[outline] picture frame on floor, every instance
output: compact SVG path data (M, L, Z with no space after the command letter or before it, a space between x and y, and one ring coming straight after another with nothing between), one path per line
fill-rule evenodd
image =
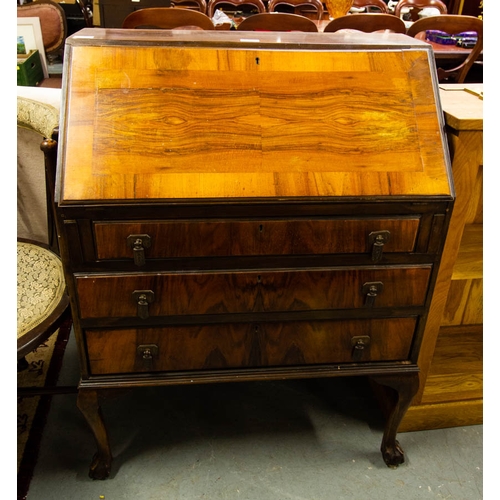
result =
M49 76L46 57L44 47L41 29L40 20L38 17L17 17L17 38L22 37L27 53L31 50L38 50L43 70L44 78L48 78Z

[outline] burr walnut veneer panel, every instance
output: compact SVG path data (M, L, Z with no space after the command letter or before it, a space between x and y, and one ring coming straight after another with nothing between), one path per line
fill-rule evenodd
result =
M394 266L390 268L323 269L315 270L272 270L245 272L174 273L108 276L93 275L88 277L76 275L76 282L82 318L115 317L137 317L137 301L132 294L136 290L151 290L155 296L148 309L150 316L239 313L361 308L365 306L370 287L364 284L375 282L382 284L371 307L403 307L424 305L431 268L431 266L404 268Z
M307 219L242 221L238 220L154 222L126 222L120 223L98 222L94 224L97 259L120 259L133 257L133 248L126 243L129 235L147 234L151 240L150 245L145 251L145 258L156 258L210 256L281 255L357 253L371 253L373 247L372 234L381 231L389 231L391 235L390 239L384 246L384 252L410 252L414 250L420 218L379 219L352 219L340 218L328 220L313 220ZM209 240L213 245L206 245Z
M301 365L350 362L355 361L404 361L408 359L416 322L416 318L394 318L344 321L311 321L295 323L290 322L176 326L153 329L87 330L86 335L88 344L90 368L93 374L129 373L155 371L217 369L225 368ZM136 345L157 345L161 354L148 364L137 351ZM353 356L356 339L361 337L370 331L370 349L364 349L358 359Z
M259 32L260 44L245 44L244 51L222 46L228 35L219 33L215 45L179 46L183 41L181 34L176 44L158 44L152 35L106 30L105 41L139 42L132 47L117 46L107 42L105 47L83 43L70 49L71 85L66 95L71 108L66 116L62 202L72 203L84 200L212 198L279 196L447 195L450 188L445 166L440 122L436 113L436 96L429 77L429 53L422 49L396 47L375 51L357 47L333 54L324 45L339 39L335 34L306 35L286 50L269 50L266 45L276 38ZM191 33L190 43L206 36ZM94 30L92 36L98 39L102 32ZM169 43L171 35L160 36Z

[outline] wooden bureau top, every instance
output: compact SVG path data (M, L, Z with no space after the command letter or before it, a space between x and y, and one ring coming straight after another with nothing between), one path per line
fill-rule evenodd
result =
M451 196L452 192L439 96L433 75L431 47L404 35L368 34L284 33L85 29L67 39L64 68L57 192L59 204L218 199L366 197Z

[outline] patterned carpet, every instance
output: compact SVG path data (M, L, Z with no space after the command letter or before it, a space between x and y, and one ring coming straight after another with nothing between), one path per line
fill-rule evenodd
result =
M25 499L36 463L43 430L51 402L52 396L17 397L17 454L17 482L18 500ZM18 373L18 387L47 387L55 385L58 379L64 353L71 330L72 320L67 320L58 331L54 334L43 344L25 357L29 364L27 369Z

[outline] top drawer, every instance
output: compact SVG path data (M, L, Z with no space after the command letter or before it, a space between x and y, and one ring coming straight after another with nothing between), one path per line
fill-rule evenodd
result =
M122 222L94 222L97 260L134 259L138 265L149 259L196 257L254 256L265 255L294 255L371 253L374 261L379 260L383 252L413 252L420 221L419 217L386 219L327 219L247 220L166 221Z

